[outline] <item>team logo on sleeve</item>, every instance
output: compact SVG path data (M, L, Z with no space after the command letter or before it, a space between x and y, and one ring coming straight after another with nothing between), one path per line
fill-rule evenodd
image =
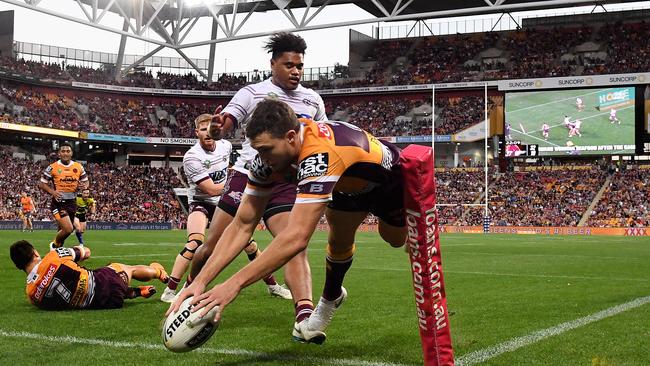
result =
M264 163L258 155L252 160L250 171L254 177L258 180L263 181L268 181L272 173L272 169Z
M324 175L328 169L329 158L328 153L317 153L309 156L305 158L299 163L298 172L298 182L306 178L320 176Z
M332 135L330 131L330 130L325 123L318 123L316 124L318 127L318 135L325 138L332 139Z

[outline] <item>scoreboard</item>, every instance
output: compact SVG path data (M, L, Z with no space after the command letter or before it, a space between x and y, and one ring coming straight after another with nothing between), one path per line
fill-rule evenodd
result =
M519 141L512 141L508 141L505 146L505 157L511 158L522 157L537 157L539 154L538 144L526 144Z

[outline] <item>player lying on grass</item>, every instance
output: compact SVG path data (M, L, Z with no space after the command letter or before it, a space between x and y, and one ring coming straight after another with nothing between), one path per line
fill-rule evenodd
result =
M306 119L297 119L294 112L283 102L269 99L259 103L246 129L252 145L259 153L251 167L245 192L233 222L225 230L208 261L192 284L182 292L168 312L176 311L183 300L194 295L194 303L204 300L197 308L205 312L219 304L220 311L233 300L241 290L279 268L293 257L305 250L322 214L326 215L330 228L327 247L326 278L322 296L313 314L294 325L293 336L296 341L321 343L326 339L325 331L335 311L348 296L341 283L351 265L355 249L354 240L357 229L369 212L379 217L379 235L394 247L402 247L406 237L401 172L398 164L400 151L395 146L377 139L365 131L343 122L317 122ZM288 226L275 237L261 255L225 282L204 293L206 287L236 256L247 243L261 217L274 185L285 181L296 182L298 186L296 201L290 213Z
M155 263L148 265L128 265L117 263L112 263L107 266L90 271L77 263L90 257L90 249L82 246L70 248L61 247L49 252L45 257L41 258L40 254L28 241L20 240L10 246L10 256L16 267L28 273L27 280L26 293L31 303L42 309L49 310L76 309L106 309L121 308L125 299L132 299L138 297L151 297L155 292L154 286L146 286L128 287L132 278L142 282L157 279L166 284L168 276L161 264Z

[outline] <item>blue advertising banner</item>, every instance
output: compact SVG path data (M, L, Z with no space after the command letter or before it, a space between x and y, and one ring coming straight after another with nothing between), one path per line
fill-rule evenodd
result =
M431 142L431 135L421 135L417 136L399 136L395 137L395 143L412 143ZM452 142L452 135L435 135L435 142Z
M107 134L91 133L87 133L87 139L91 140L100 141L118 142L133 143L147 143L146 138L141 136L133 136L119 135Z

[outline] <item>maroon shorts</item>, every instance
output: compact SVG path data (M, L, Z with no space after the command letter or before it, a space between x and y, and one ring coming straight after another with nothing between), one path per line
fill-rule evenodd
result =
M95 285L93 300L91 302L88 307L92 309L110 309L121 308L128 291L128 277L125 272L119 271L109 266L91 271L94 277Z
M224 192L217 206L230 215L234 217L239 206L247 183L248 178L246 174L240 172L235 170L231 170L227 179ZM291 211L296 199L296 185L288 183L276 183L272 189L271 198L266 207L262 218L266 221L271 217L279 213Z
M216 207L215 205L203 202L192 202L189 206L189 213L196 212L200 212L204 214L207 218L208 219L208 223L212 221L211 220L214 214Z
M329 209L351 212L369 212L376 216L388 224L393 226L402 227L406 226L403 196L404 189L401 179L396 178L391 182L382 185L366 193L356 195L352 195L339 192L333 192L333 198L328 205Z
M65 200L59 201L52 199L50 208L52 213L57 220L64 217L69 216L71 221L74 220L75 214L77 209L76 200Z

